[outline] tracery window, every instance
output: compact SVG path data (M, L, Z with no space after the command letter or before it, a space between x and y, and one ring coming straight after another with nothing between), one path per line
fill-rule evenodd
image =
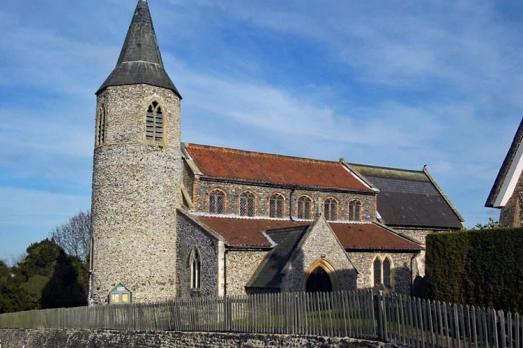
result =
M381 285L387 288L392 288L391 267L392 263L389 257L385 257L382 263L381 258L377 257L376 258L373 263L374 286L378 286Z
M254 216L255 214L255 197L253 193L249 192L243 192L240 196L240 215L243 216Z
M210 213L219 214L223 214L225 211L225 194L223 191L219 190L214 190L210 192L209 197L209 211Z
M269 212L270 217L282 218L283 216L284 204L284 198L281 194L275 193L270 197Z
M146 139L153 141L163 141L163 136L164 128L163 126L164 122L162 110L157 101L153 101L147 110L146 123Z
M97 122L96 143L97 146L102 145L105 143L106 133L106 116L105 109L104 105L102 105L99 111Z
M326 219L330 221L334 221L337 220L337 210L338 202L333 198L327 198L324 202L324 215Z
M190 255L189 261L190 267L190 288L195 290L200 289L200 269L201 265L199 253L197 249L193 249L193 250Z
M352 221L360 221L361 219L361 202L357 200L352 200L349 204L349 220Z
M298 218L303 219L310 219L311 217L312 199L306 196L300 196L298 200L298 213L297 211Z

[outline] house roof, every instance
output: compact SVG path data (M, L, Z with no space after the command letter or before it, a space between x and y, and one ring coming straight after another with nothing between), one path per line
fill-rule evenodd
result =
M274 246L264 233L275 230L290 229L304 229L312 223L311 221L299 221L268 219L228 217L216 215L191 215L192 218L222 237L227 245L233 247L270 248ZM329 224L340 242L346 250L366 250L373 251L377 250L390 251L418 251L422 249L420 245L408 239L397 234L384 226L370 222L366 223L330 222Z
M426 169L419 171L381 167L358 164L350 164L351 168L358 172L380 190L377 199L377 208L383 222L389 226L428 228L461 229L463 219L457 210L431 177Z
M506 156L499 171L485 204L486 207L496 207L498 208L504 206L512 194L515 188L518 179L521 174L523 150L521 145L523 138L523 119L522 119Z
M165 70L153 24L148 4L146 0L139 0L123 46L116 67L95 94L98 95L108 87L113 86L142 84L146 84L171 90L181 98L180 94Z
M257 288L280 288L282 276L282 271L292 255L294 251L299 244L306 231L309 226L301 226L289 229L268 231L267 234L276 244L269 254L264 259L251 279L248 283L246 287Z
M192 144L185 144L186 151L204 176L212 178L281 185L348 190L367 192L372 192L371 188L361 180L342 163L337 161L328 161L286 156L204 145Z

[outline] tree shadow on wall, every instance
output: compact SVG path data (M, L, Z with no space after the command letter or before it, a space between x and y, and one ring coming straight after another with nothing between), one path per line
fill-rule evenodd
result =
M416 277L413 282L412 291L412 295L416 297L424 298L428 298L428 291L427 282L425 277L417 276Z
M83 306L87 305L87 288L86 283L87 273L83 265L79 260L67 255L62 250L56 261L53 273L51 278L42 291L41 308L49 308L72 307Z

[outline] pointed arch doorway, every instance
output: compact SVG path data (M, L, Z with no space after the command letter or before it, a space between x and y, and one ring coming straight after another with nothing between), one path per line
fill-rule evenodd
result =
M306 292L328 292L332 291L335 287L333 276L334 276L334 269L327 261L323 260L317 260L310 266L306 276L305 287Z

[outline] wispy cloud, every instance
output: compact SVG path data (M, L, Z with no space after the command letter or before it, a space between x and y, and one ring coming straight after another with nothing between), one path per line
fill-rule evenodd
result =
M169 73L183 95L183 140L298 155L334 159L342 156L353 162L419 168L426 163L471 225L497 213L481 207L519 120L523 102L519 95L523 89L521 19L498 3L483 1L385 3L324 1L304 3L300 1L205 1L159 0L150 3ZM22 237L12 236L13 249L47 235L50 225L89 205L95 101L93 93L114 66L135 3L107 0L97 3L57 0L47 3L33 2L30 10L18 1L8 0L0 11L0 29L7 44L0 47L0 186L0 205L11 208L0 212L0 231L31 231ZM8 246L0 254L11 252Z

